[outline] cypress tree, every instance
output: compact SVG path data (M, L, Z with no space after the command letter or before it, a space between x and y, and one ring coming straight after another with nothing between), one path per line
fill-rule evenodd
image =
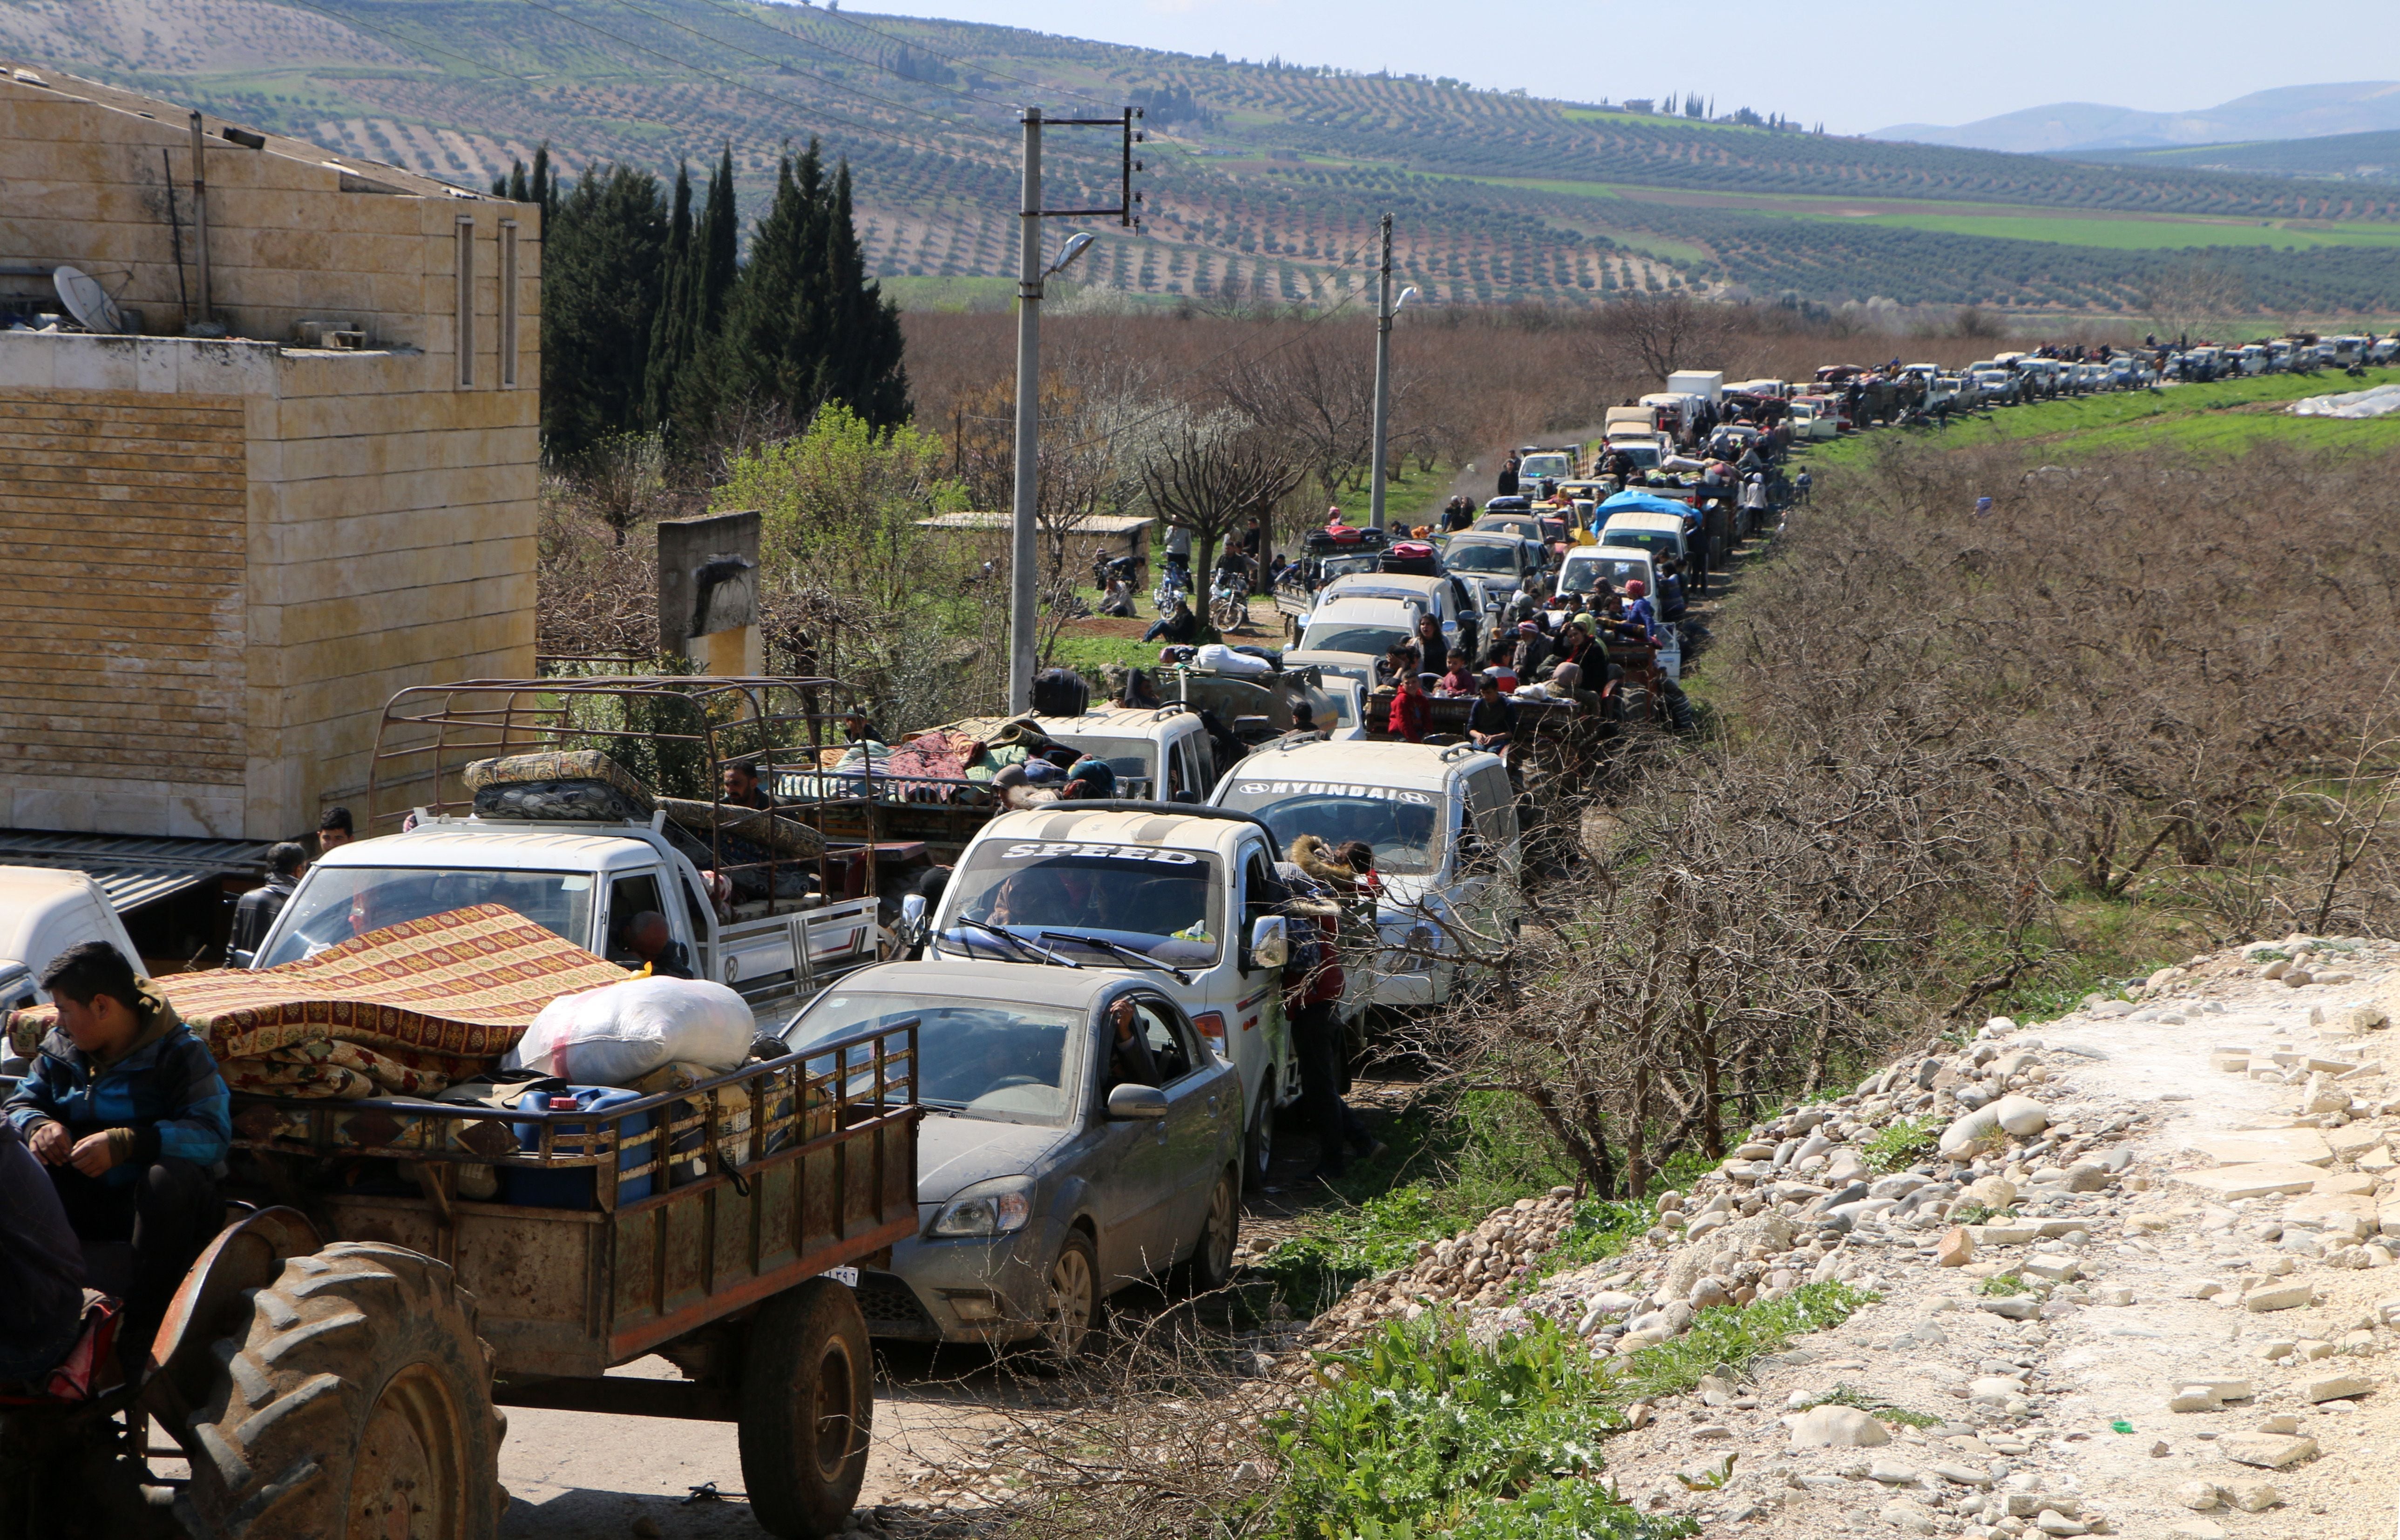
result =
M823 225L826 211L820 146L814 139L797 163L787 149L780 160L775 198L754 232L750 254L728 301L723 376L727 388L782 404L796 423L806 421L818 403L817 376L825 338L823 296L816 281L824 242Z
M646 367L667 235L667 212L656 176L628 167L592 168L545 221L542 416L546 448L554 458L573 458L609 432L629 430L641 423ZM535 178L543 180L548 167L538 157ZM542 192L558 198L554 184Z
M544 218L544 229L548 230L550 220L558 213L559 200L558 185L551 171L549 150L546 140L536 148L528 187L529 200L540 206Z
M658 306L653 318L645 371L642 417L647 428L662 428L670 416L676 385L697 352L699 341L694 291L697 281L692 210L692 191L688 164L679 164L661 270Z
M774 203L758 225L728 307L720 369L712 372L727 389L779 403L796 422L805 422L823 403L842 401L871 425L882 429L907 420L910 405L896 309L867 277L852 220L852 183L846 161L828 184L818 143L812 140L805 155L782 158Z
M738 278L739 225L730 143L724 146L718 166L711 174L702 211L695 234L701 259L697 297L699 332L711 338L722 331L726 305Z
M908 420L912 409L903 355L904 344L896 305L880 295L880 285L867 275L853 223L852 175L845 159L836 176L831 208L825 225L822 279L831 322L820 374L818 400L840 400L873 427L889 428Z

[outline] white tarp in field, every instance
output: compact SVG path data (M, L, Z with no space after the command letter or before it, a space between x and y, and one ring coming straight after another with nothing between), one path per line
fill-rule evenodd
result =
M2360 391L2308 398L2294 403L2289 410L2293 415L2355 419L2365 419L2400 413L2400 384L2388 384Z

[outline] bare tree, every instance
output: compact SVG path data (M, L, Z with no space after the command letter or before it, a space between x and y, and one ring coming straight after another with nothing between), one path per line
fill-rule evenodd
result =
M1140 472L1147 501L1165 523L1191 530L1195 542L1196 576L1212 571L1218 543L1243 523L1270 514L1276 504L1298 485L1306 470L1287 435L1268 429L1235 410L1205 413L1180 412L1166 419Z
M669 484L663 440L660 433L620 433L605 436L576 460L568 478L576 498L613 533L615 545L623 546L630 529L674 510L680 500Z
M2238 315L2249 305L2247 287L2239 274L2214 258L2197 256L2176 259L2161 266L2142 294L2141 303L2161 338L2181 337Z
M1358 338L1345 334L1326 336L1311 329L1291 345L1263 354L1234 370L1224 382L1225 400L1253 422L1271 424L1289 435L1302 464L1328 497L1336 498L1362 473L1371 458L1374 387L1371 352L1357 346Z
M1679 367L1706 365L1717 361L1727 341L1730 322L1724 307L1695 301L1684 292L1643 293L1609 303L1602 312L1598 335L1603 348L1633 354L1650 376L1661 381Z

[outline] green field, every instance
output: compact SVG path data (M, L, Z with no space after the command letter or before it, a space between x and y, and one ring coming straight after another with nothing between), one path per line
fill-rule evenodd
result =
M2240 246L2306 250L2333 246L2384 246L2400 249L2400 225L2364 225L2335 226L2157 220L2130 217L1986 216L1913 212L1848 217L1760 209L1761 214L1803 220L1911 229L1985 238L2039 241L2113 250L2145 251Z
M1962 447L2007 442L2051 443L2065 451L2138 448L2169 444L2197 452L2236 452L2265 440L2315 448L2388 449L2400 446L2400 416L2357 421L2288 416L2281 406L2311 396L2344 393L2400 382L2400 369L2382 369L2357 379L2335 372L2310 377L2284 375L2088 397L1996 411L1938 431L1943 444ZM1812 466L1840 465L1871 457L1893 438L1890 430L1878 430L1810 450L1806 457ZM1902 442L1922 442L1930 432L1902 429Z

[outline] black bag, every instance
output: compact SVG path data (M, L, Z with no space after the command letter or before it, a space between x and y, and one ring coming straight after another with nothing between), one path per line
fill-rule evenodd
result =
M1087 713L1090 697L1089 687L1078 672L1070 669L1055 668L1039 672L1032 682L1030 695L1032 714L1043 716L1077 716Z

